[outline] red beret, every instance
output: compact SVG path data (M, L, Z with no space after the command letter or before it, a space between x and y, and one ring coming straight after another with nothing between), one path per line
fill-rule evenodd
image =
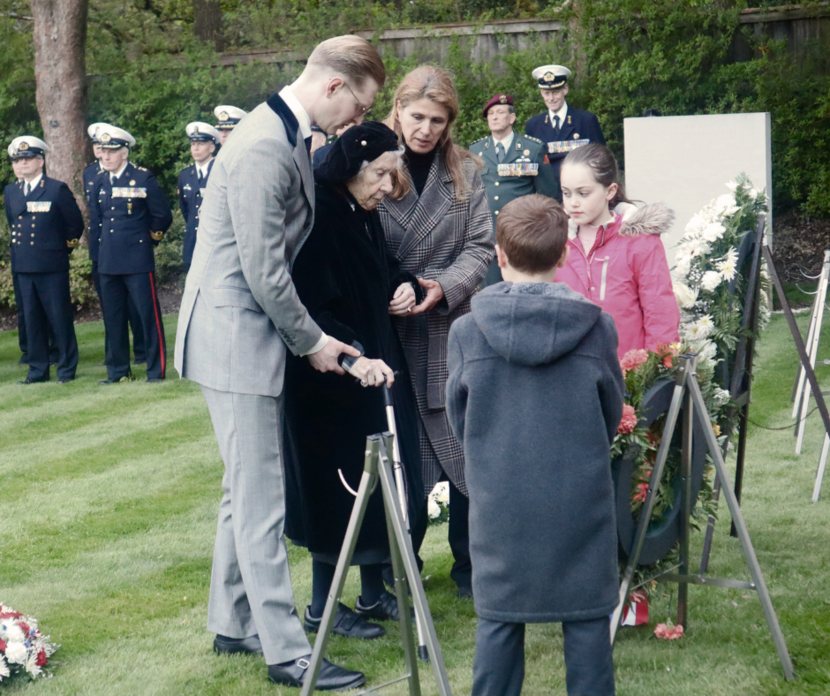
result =
M513 100L511 96L506 94L498 94L493 96L483 109L482 116L486 119L488 111L492 106L501 104L505 105L514 106Z

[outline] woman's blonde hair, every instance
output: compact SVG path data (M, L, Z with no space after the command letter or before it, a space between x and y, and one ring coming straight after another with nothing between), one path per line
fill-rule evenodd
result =
M464 172L464 159L477 162L470 153L454 144L452 138L452 127L457 118L459 111L458 97L451 79L445 71L435 66L425 65L413 70L405 76L395 92L392 108L384 123L398 134L399 140L403 143L402 131L397 111L398 105L403 108L416 101L427 99L443 106L447 110L448 118L446 127L439 139L437 146L453 181L457 200L465 201L469 193Z

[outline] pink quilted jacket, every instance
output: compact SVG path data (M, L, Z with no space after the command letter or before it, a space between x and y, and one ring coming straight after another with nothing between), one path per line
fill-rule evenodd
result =
M600 229L593 247L587 255L576 236L576 227L572 222L569 259L566 266L557 272L556 278L598 305L614 318L619 337L618 353L621 358L630 349L655 349L658 344L678 341L679 311L674 294L666 254L659 235L671 226L674 215L664 204L658 203L638 209L631 205L617 206L615 219Z

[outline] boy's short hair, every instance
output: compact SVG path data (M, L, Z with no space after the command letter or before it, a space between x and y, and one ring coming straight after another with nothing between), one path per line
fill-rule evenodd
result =
M382 60L375 47L363 38L353 35L343 35L326 40L317 45L307 61L307 67L314 69L327 68L341 75L350 81L354 86L361 88L365 82L366 78L371 78L379 87L383 87L386 77L385 68Z
M515 199L502 208L497 220L496 233L496 241L507 257L510 266L521 272L535 274L547 271L555 267L563 255L568 239L568 217L564 210L554 199L538 194L532 194Z

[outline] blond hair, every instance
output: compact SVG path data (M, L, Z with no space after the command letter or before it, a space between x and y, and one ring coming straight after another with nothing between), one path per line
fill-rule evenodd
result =
M454 144L452 138L452 127L459 113L459 104L457 94L451 79L445 71L435 66L425 65L413 70L404 77L395 93L392 108L385 122L398 136L403 143L402 131L397 112L398 104L402 109L414 102L425 98L443 106L447 112L448 118L446 127L439 139L437 146L453 182L457 200L465 201L469 193L464 172L464 160L468 159L477 162L470 153Z
M325 40L316 46L308 59L307 68L317 69L327 68L347 78L354 86L361 88L365 82L366 78L371 78L380 88L384 84L386 77L385 67L381 58L375 47L361 37L354 35L344 35Z

